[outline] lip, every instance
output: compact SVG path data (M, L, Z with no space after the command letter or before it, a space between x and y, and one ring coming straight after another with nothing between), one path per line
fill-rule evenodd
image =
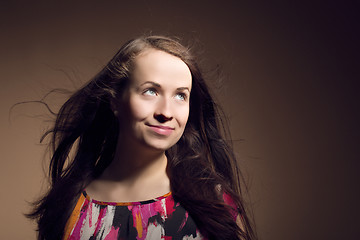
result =
M159 135L167 136L171 134L174 130L174 128L168 126L156 125L151 125L149 124L150 129Z

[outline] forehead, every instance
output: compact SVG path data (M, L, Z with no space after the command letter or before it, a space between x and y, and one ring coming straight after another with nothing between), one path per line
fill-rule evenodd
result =
M190 88L192 79L190 70L188 66L179 58L163 51L152 49L148 49L141 53L135 58L134 63L134 67L132 73L133 84L140 84L143 82L150 81L158 83L161 85L175 85L178 87L186 87Z

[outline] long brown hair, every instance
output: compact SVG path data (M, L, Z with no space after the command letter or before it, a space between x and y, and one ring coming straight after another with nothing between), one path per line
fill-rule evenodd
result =
M113 159L119 131L119 123L111 108L111 102L121 97L129 81L133 61L138 54L146 49L152 48L166 52L182 59L190 69L192 76L192 86L190 102L190 115L183 136L173 147L166 151L171 187L174 199L179 202L189 213L195 221L202 234L211 239L252 239L256 238L245 207L240 186L241 176L232 150L225 140L223 133L226 128L195 60L189 50L174 39L162 36L145 36L127 42L101 71L89 82L83 87L72 95L59 111L54 127L44 135L51 135L52 156L49 169L51 180L50 190L36 203L33 212L27 216L38 219L38 239L61 239L65 225L81 192L91 181L99 176ZM223 191L231 196L238 208L243 228L239 227L230 213L229 208L222 199ZM75 157L69 160L69 153L75 147Z

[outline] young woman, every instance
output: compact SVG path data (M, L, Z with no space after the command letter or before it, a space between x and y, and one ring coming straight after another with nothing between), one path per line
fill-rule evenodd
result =
M52 135L51 145L53 152L49 170L51 178L50 190L36 205L35 209L29 216L38 219L38 239L256 239L243 203L239 182L239 173L233 153L222 136L223 126L215 105L197 65L189 50L174 39L161 36L147 36L132 40L125 44L101 72L85 86L76 92L62 107L58 114L54 128L47 133Z

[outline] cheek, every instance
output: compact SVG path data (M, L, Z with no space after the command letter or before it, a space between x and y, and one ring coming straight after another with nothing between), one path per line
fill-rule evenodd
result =
M148 117L151 112L152 109L151 104L145 101L141 101L140 99L134 98L132 99L130 99L129 105L131 114L134 119L137 120L142 120Z
M177 118L179 123L182 127L186 127L185 126L188 120L189 114L189 106L184 106L177 108L176 115L177 113Z

